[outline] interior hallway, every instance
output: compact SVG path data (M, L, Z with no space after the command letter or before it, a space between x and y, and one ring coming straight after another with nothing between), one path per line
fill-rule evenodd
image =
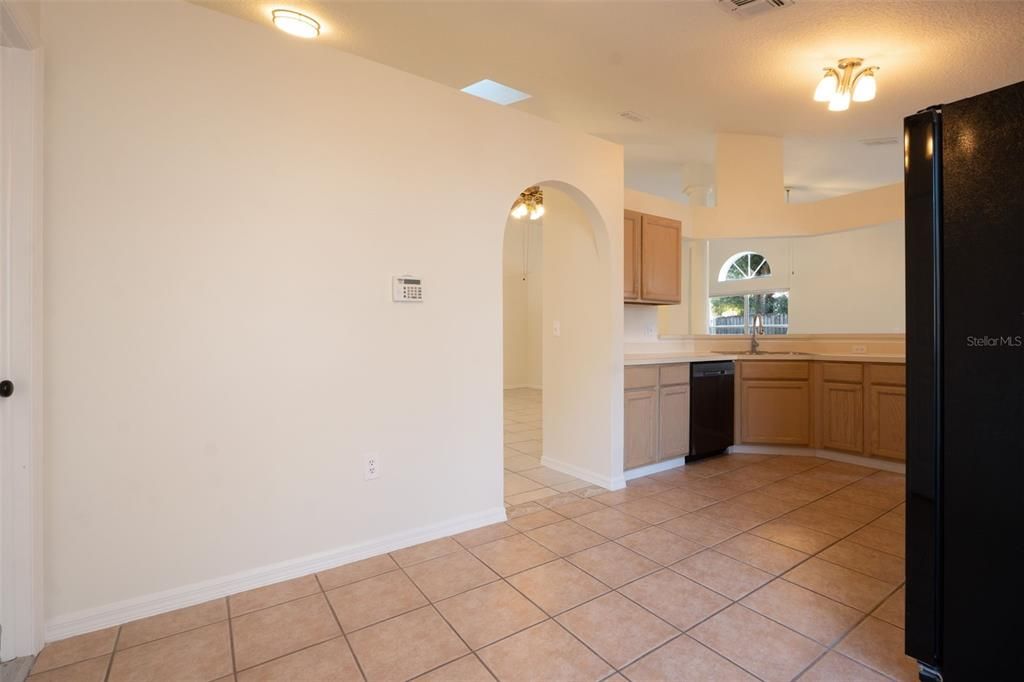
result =
M36 661L34 680L236 679L240 682L277 679L407 680L519 680L608 679L651 680L915 680L917 666L902 653L903 629L904 478L898 475L817 458L727 455L634 481L624 490L582 496L565 492L513 506L536 505L537 511L517 514L511 520L319 573L48 645ZM519 406L524 424L536 407Z
M604 489L596 487L574 477L542 466L540 461L543 454L542 391L534 388L505 389L504 396L504 488L505 504L510 517L538 511L543 508L537 501L564 493L573 492L578 495L595 492L608 492Z

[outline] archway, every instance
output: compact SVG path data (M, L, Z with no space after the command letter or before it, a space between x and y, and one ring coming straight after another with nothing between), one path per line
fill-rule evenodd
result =
M592 201L572 185L548 180L537 184L543 195L544 215L535 221L529 215L507 216L503 244L503 321L502 342L506 389L503 393L505 502L510 516L538 511L553 501L571 503L574 495L586 494L594 486L613 489L621 486L621 449L612 447L620 431L613 422L614 409L609 412L609 393L614 393L615 365L611 365L613 320L611 300L615 279L609 230Z

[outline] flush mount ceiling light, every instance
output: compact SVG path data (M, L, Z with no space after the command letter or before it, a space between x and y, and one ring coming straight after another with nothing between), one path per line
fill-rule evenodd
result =
M826 67L825 72L814 93L814 101L827 102L829 111L844 111L849 108L851 100L857 102L866 102L875 98L877 87L874 74L880 69L876 66L870 66L857 71L864 61L859 58L846 58L838 62L838 68Z
M273 9L272 14L273 24L283 31L292 35L308 39L317 37L320 32L320 24L313 18L295 11L284 9Z
M536 220L543 216L545 212L543 204L543 194L540 186L531 186L522 192L519 197L513 205L510 215L516 219L521 219L528 216L530 220Z

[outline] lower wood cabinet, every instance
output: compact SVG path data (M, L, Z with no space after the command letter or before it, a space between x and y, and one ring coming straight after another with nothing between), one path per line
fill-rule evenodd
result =
M808 381L762 380L741 380L741 438L743 443L790 445L809 445L811 432L810 387Z
M689 447L690 385L676 385L661 388L659 394L659 460L687 455Z
M689 420L690 402L689 365L685 363L626 367L625 373L624 414L624 469L632 469L655 463L659 461L686 455L689 450Z
M822 443L823 448L858 453L863 452L864 420L864 390L862 384L830 382L826 381L823 385L821 397Z
M656 388L629 389L625 392L624 449L624 468L629 469L653 463L657 460L657 439L658 393Z
M868 455L905 460L906 424L906 390L904 386L870 385L868 391L869 418Z
M808 446L894 460L905 460L906 418L905 365L897 363L761 360L739 361L738 436L741 443Z

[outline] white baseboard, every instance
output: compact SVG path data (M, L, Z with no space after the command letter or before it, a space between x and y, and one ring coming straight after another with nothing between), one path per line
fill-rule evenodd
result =
M681 466L685 464L685 457L682 456L640 467L628 470L624 472L624 477L626 481L658 473Z
M758 454L792 456L811 456L863 466L891 472L905 474L906 468L904 464L856 455L849 453L830 450L805 447L795 447L760 445L734 445L729 448L729 453Z
M318 572L377 555L506 520L506 512L503 506L455 518L447 521L393 534L374 540L285 561L197 583L137 597L60 616L49 621L45 627L45 640L50 642L182 608L286 580Z
M621 474L614 477L605 476L564 461L553 458L544 454L541 459L541 464L546 467L575 477L610 490L618 490L625 487L625 477Z

